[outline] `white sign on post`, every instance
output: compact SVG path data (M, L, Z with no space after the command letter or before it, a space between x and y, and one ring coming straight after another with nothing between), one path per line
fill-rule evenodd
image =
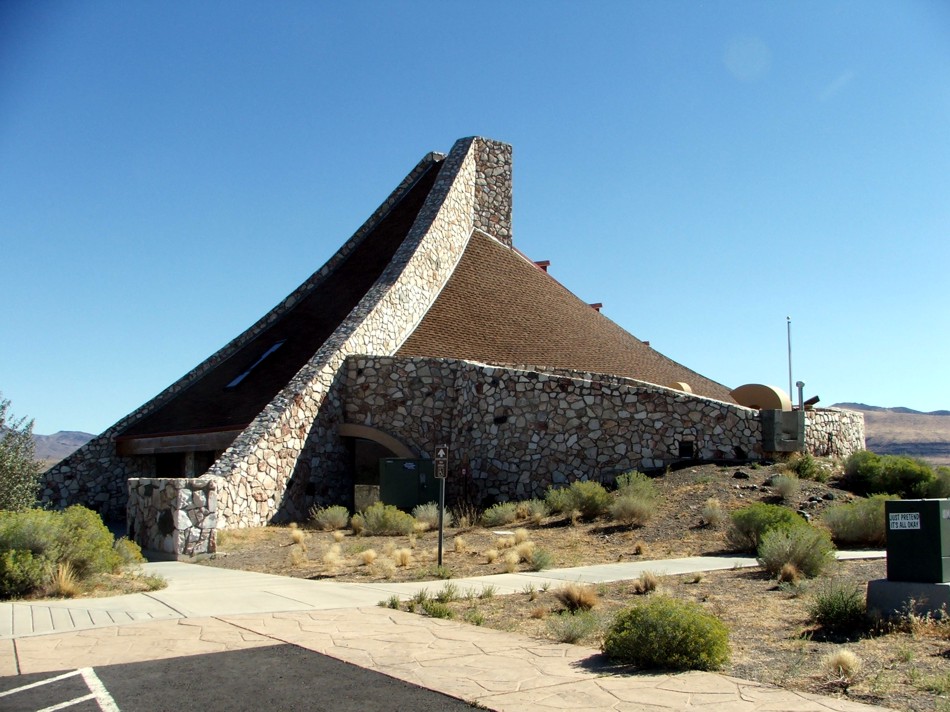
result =
M920 512L908 512L906 513L889 513L889 528L892 530L918 530L921 528L920 521Z
M434 464L435 466L434 477L438 479L445 479L447 475L447 468L448 446L444 444L441 444L436 447L435 452Z

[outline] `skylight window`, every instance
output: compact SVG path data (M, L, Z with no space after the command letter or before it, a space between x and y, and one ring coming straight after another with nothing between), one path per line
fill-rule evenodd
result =
M240 384L249 374L269 356L279 349L287 340L283 339L273 344L267 351L266 351L249 367L242 373L227 384L226 388L233 388Z

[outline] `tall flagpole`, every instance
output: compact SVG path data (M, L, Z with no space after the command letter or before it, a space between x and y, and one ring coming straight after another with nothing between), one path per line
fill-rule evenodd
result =
M788 392L790 400L792 397L792 357L791 334L791 321L790 316L787 316L787 333L788 355L788 377L789 387Z

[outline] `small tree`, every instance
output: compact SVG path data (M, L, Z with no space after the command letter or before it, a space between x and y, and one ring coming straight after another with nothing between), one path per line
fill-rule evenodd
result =
M40 483L39 476L39 464L34 459L33 422L24 418L16 419L9 412L10 401L3 398L0 393L0 510L20 511L36 506Z

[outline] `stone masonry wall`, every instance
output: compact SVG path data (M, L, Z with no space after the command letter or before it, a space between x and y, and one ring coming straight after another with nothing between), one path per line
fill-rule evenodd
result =
M217 523L215 512L217 504L217 478L204 477L193 479L132 478L129 482L129 500L127 512L128 535L145 549L173 558L215 551L215 531Z
M761 456L761 430L757 411L628 379L595 377L591 374L557 375L448 360L353 357L347 362L346 421L379 428L421 453L430 453L437 442L448 442L451 453L450 471L457 473L461 465L467 466L472 481L466 483L453 476L452 486L470 486L476 499L519 499L542 495L547 486L564 484L577 479L599 479L609 483L617 473L630 469L662 467L679 459L680 442L689 442L692 455L707 459Z
M845 458L857 451L866 449L864 417L860 412L836 409L821 409L819 410L806 410L806 421L805 438L806 450L816 456Z

